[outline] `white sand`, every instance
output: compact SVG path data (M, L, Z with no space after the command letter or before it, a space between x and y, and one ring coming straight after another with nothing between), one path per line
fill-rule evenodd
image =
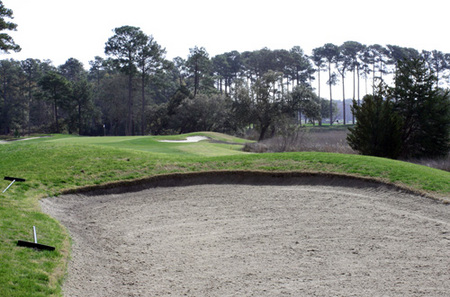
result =
M184 140L160 140L159 142L177 143L193 143L208 139L208 137L202 136L189 136L191 137L186 137L186 139Z

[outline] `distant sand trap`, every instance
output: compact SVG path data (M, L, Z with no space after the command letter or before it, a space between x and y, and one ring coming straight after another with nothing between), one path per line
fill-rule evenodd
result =
M186 137L186 139L184 140L160 140L159 142L179 143L193 143L208 139L208 137L202 136L189 136L191 137Z
M73 239L73 251L66 281L63 288L65 296L448 296L450 289L450 206L425 198L374 185L353 187L350 180L347 185L327 185L327 178L315 184L281 185L208 184L173 187L157 187L131 193L100 195L69 195L41 200L42 209L59 220L69 231Z

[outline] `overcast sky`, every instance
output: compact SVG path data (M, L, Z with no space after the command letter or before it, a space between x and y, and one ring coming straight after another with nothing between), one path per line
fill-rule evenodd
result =
M167 49L167 58L171 59L177 56L187 58L190 49L195 46L204 47L211 56L233 50L250 51L267 47L271 49L289 49L297 45L301 46L306 54L310 54L312 49L330 42L339 45L346 41L352 40L367 44L389 44L431 50L435 49L445 52L450 52L450 38L448 38L448 21L449 13L444 0L412 1L394 0L360 1L346 0L312 1L290 0L266 1L262 0L225 0L221 1L203 0L146 0L79 0L75 1L59 0L3 0L4 5L14 11L14 21L18 26L17 31L10 33L23 50L17 54L1 55L0 59L11 58L22 60L27 58L50 59L56 67L72 57L78 59L88 68L88 61L93 60L95 56L104 56L104 44L113 34L112 29L125 25L140 27L145 34L152 35L159 44Z

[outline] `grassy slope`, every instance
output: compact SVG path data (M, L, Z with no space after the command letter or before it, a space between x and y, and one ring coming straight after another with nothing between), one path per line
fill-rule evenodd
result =
M156 140L170 137L77 137L58 136L56 137L16 142L0 145L0 176L13 176L25 178L27 182L14 184L8 191L0 196L0 291L0 296L40 296L61 295L60 283L62 279L69 252L69 239L67 233L55 220L40 212L38 202L39 198L51 195L57 195L61 190L116 181L135 179L164 173L221 170L307 171L346 174L374 178L408 187L442 197L450 197L450 173L412 164L378 158L350 155L315 153L245 154L239 151L240 145L202 142L198 143L161 143ZM39 242L57 247L56 252L40 252L15 246L18 239L32 241L32 225L37 226ZM223 141L238 143L242 140L215 133L202 134ZM0 188L5 189L9 182L1 180ZM172 136L181 140L184 136Z

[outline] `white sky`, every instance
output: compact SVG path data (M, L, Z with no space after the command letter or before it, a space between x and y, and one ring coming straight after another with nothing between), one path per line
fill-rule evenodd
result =
M14 21L18 26L18 31L9 33L22 48L22 53L1 54L0 59L11 58L22 60L27 58L50 59L56 67L72 57L78 59L88 68L88 62L98 55L104 57L104 46L107 39L113 35L112 29L125 25L140 27L145 34L154 36L155 40L167 50L167 58L171 59L177 56L187 58L190 48L195 46L204 47L211 56L233 50L250 51L267 47L271 49L290 49L296 45L302 46L306 54L310 54L313 48L321 46L328 42L339 45L348 40L352 40L367 44L389 44L431 50L435 49L445 52L450 52L450 38L448 38L448 23L449 13L444 0L413 1L389 0L366 1L362 0L307 0L280 0L274 1L252 0L224 0L220 1L206 0L128 0L124 1L114 0L3 0L4 5L14 11Z

